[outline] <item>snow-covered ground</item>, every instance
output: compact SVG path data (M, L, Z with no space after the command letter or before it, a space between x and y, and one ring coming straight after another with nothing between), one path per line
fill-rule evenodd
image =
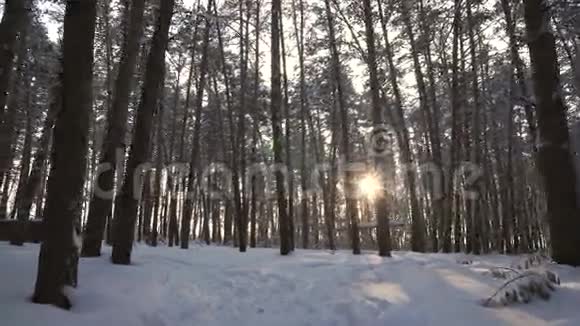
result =
M432 325L458 326L501 325L580 325L580 269L554 266L563 283L548 302L535 299L532 303L500 308L484 308L479 304L480 300L492 294L501 282L487 273L493 266L509 266L522 257L446 255L436 254L394 253L393 258L383 259L371 253L355 257L348 252L307 251L299 250L289 257L282 257L274 249L254 249L242 255L232 248L195 246L187 251L174 248L136 246L132 266L114 266L108 262L109 248L102 259L81 259L79 280L81 285L74 293L74 309L69 312L46 306L29 304L26 299L31 295L35 280L38 246L29 244L22 248L0 244L0 326L183 326L213 326L346 325L368 326L391 325L397 326Z

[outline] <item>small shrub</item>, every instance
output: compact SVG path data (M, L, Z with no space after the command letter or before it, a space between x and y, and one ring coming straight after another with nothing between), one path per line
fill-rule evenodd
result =
M520 269L506 268L500 268L492 269L491 273L493 277L506 280L498 290L493 295L482 301L482 306L490 307L505 306L516 303L528 303L537 297L545 300L549 300L551 296L551 292L555 291L557 286L561 283L557 274L541 266L526 260L527 263L521 266Z

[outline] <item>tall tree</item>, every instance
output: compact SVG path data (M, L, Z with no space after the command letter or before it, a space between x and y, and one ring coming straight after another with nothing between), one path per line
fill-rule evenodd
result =
M117 157L117 151L125 152L124 146L126 134L128 109L139 49L139 45L143 32L143 27L145 0L133 0L131 8L127 34L124 45L117 78L115 82L115 91L108 117L107 133L103 145L100 163L107 165L106 170L97 175L96 186L106 191L112 192L115 184L115 174L122 175L123 171L116 171L116 167L123 166L123 162L116 162L117 159L124 159L124 155ZM103 237L107 216L111 214L113 196L105 196L101 193L94 193L89 208L89 213L83 241L82 252L83 257L91 257L100 256Z
M410 46L419 98L419 103L424 122L426 127L431 145L433 163L440 167L441 165L441 151L439 139L438 122L434 121L439 117L434 118L432 110L429 106L427 86L425 82L422 64L419 57L420 51L411 20L411 14L407 2L401 1L401 12L403 21ZM424 220L419 210L418 200L415 191L408 190L409 193L413 227L413 249L419 251L424 251L426 244L424 243L425 231ZM433 205L431 224L433 243L432 247L433 251L437 251L438 247L437 228L442 212L442 203L432 186L430 194ZM383 19L382 0L378 0L379 6L379 12L385 40L385 45L387 53L393 53L388 40L386 24ZM389 66L389 74L392 85L397 78L397 71L391 55L388 56ZM412 169L407 169L407 186L416 184ZM433 110L436 106L435 99L435 95L431 94ZM393 84L392 88L395 95L401 92ZM410 145L404 145L403 151L408 152ZM402 154L407 160L411 158L410 153L408 155ZM410 136L408 136L398 137L403 141ZM428 43L422 46L427 49L430 47ZM430 37L425 31L425 38ZM413 164L408 160L405 164ZM433 180L433 183L441 181L439 180ZM439 178L435 174L432 178Z
M281 79L280 58L281 60L280 45L280 20L282 19L281 0L273 0L271 12L271 102L270 106L271 112L274 161L276 165L281 166L284 164L283 155L283 145L282 132L280 124L280 117L282 101ZM290 229L290 223L287 208L287 199L285 193L285 181L282 171L277 170L275 173L277 201L278 205L279 232L280 240L280 254L287 255L291 252Z
M577 200L576 175L569 146L570 140L566 116L566 108L563 101L560 82L559 69L554 35L551 30L549 9L546 2L541 0L526 0L524 4L525 20L534 84L534 90L537 101L537 113L539 132L538 148L539 170L542 176L547 198L548 218L552 248L552 257L557 263L580 266L580 233L580 212Z
M530 139L534 140L536 136L536 118L534 112L533 102L529 97L529 92L525 77L525 69L524 64L520 56L519 47L519 43L517 39L516 28L516 22L514 21L512 5L509 0L501 0L501 4L506 24L506 30L509 42L510 56L512 66L511 68L515 70L516 81L519 89L519 96L522 98L525 111L526 122L528 123L528 128L530 136Z
M255 31L255 48L254 71L253 109L252 107L253 119L252 146L252 160L255 165L257 162L257 147L259 122L256 114L259 108L260 70L260 30L261 32L260 23L261 0L256 0ZM251 248L255 248L256 244L257 206L262 204L257 204L257 177L254 175L251 176L251 197L250 202L251 206L250 227L250 235L249 240Z
M29 218L33 202L37 195L42 201L44 194L41 190L42 181L45 177L45 173L47 165L47 159L52 138L54 125L57 113L61 108L61 97L62 92L60 82L56 82L49 93L51 97L48 112L43 125L41 136L38 142L38 147L34 155L33 163L30 174L26 181L26 184L23 190L22 197L18 202L18 220L25 220ZM37 208L36 216L42 216L39 214L39 204Z
M54 133L54 141L51 170L48 185L47 207L44 212L45 238L40 249L37 278L32 301L43 304L52 304L65 309L71 308L71 302L63 291L66 285L77 286L78 245L77 240L80 234L82 191L85 180L89 117L92 105L93 45L96 17L96 0L75 1L69 0L66 4L66 11L64 23L63 50L62 97L62 108L57 118Z
M208 53L210 38L210 34L212 23L212 19L208 14L206 17L206 23L203 36L202 56L199 80L197 86L195 105L195 120L193 138L193 145L188 179L189 181L188 190L193 191L195 184L196 178L195 178L199 162L200 150L200 134L202 115L204 91L206 87L206 80L209 62ZM195 199L190 194L186 198L183 212L182 221L181 248L186 250L189 246L190 228L191 217L193 210L193 203ZM211 11L213 0L208 0L207 13L209 14Z
M299 0L297 9L296 0L292 0L292 8L295 38L297 43L300 74L299 88L300 90L300 118L301 140L301 160L300 164L301 174L301 222L302 226L301 231L303 248L308 248L309 244L309 215L308 208L307 185L306 158L307 153L306 146L306 118L308 107L306 89L305 54L304 38L305 20L305 6L303 0Z
M340 145L344 162L347 165L351 163L351 152L348 128L348 110L344 93L344 84L342 78L342 73L334 23L330 6L330 0L325 0L326 16L326 20L329 33L329 43L332 61L332 77L334 81L334 87L336 91L336 99L338 103L338 108L340 116L342 137ZM351 246L354 254L360 254L360 241L354 196L353 181L354 181L352 171L347 167L344 177L345 179L345 192L347 220L350 225L350 230ZM331 209L328 211L334 211L334 204L335 196L334 191L331 191ZM335 180L331 176L331 187L334 187ZM334 170L330 173L334 176ZM333 131L333 139L335 133ZM331 234L328 238L332 238Z
M381 127L383 120L382 107L380 99L380 88L378 76L377 59L375 47L375 37L374 33L372 7L370 0L363 0L365 33L367 46L367 59L371 97L371 104L372 108L371 112L373 125L376 127ZM384 189L376 200L376 216L378 223L378 229L377 234L380 256L390 256L390 249L391 249L389 232L388 205L387 199ZM386 176L386 172L385 158L381 155L377 155L375 160L376 170L380 179L381 185L385 186Z
M471 63L471 80L473 103L472 107L471 136L471 151L469 154L471 163L478 166L481 164L480 157L481 132L480 125L480 91L478 73L479 68L477 58L477 45L475 39L476 29L475 22L475 18L472 12L472 7L476 6L473 0L468 0L467 7L468 35L469 39ZM469 230L469 234L471 234L472 250L474 254L480 254L483 246L482 240L483 222L481 218L480 205L480 180L477 180L471 185L473 193L473 198L467 198L467 218L472 230Z
M132 247L134 235L137 211L141 189L137 185L143 171L139 170L150 155L149 151L154 114L161 94L165 73L165 54L169 39L169 30L171 23L175 1L171 0L161 1L158 18L149 55L147 60L145 77L140 104L136 116L136 123L123 186L121 194L118 198L119 214L114 221L114 228L112 260L113 264L130 264Z

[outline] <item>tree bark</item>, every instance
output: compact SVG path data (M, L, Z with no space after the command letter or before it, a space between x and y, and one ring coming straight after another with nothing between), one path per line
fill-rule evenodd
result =
M364 16L365 32L367 47L367 62L369 73L369 78L371 97L371 112L373 127L380 128L383 123L382 107L380 99L380 88L378 76L377 59L375 47L375 36L374 32L371 1L369 0L363 0ZM377 222L377 240L379 248L379 255L385 257L390 256L391 247L390 240L388 209L388 205L386 193L384 188L376 199L375 208ZM386 176L384 172L386 168L385 158L381 155L375 156L375 168L382 186L386 186Z
M451 142L449 152L450 160L449 169L447 170L446 195L446 208L443 221L442 219L439 232L442 242L442 252L449 253L452 249L452 240L451 235L453 212L454 212L453 205L456 198L454 191L454 176L457 165L459 148L458 149L459 131L458 117L461 103L459 97L459 45L461 17L461 0L455 0L454 10L453 29L452 59L451 68L452 72L451 81ZM458 230L456 228L456 239Z
M12 216L16 215L18 222L17 230L10 242L11 245L23 246L25 238L25 224L28 220L29 216L24 214L18 209L24 201L25 189L29 177L32 152L33 124L31 114L32 114L30 96L31 98L31 91L30 87L31 81L31 76L27 73L25 79L27 87L26 92L26 110L25 114L26 118L26 124L24 141L22 151L22 155L20 161L20 175L16 195L13 213Z
M12 76L13 72L14 62L18 46L19 34L20 40L24 40L23 34L26 34L26 30L30 24L32 5L32 0L5 0L4 12L0 26L0 122L5 122L3 118ZM1 139L5 135L0 135Z
M117 180L121 180L120 176L123 174L123 162L118 162L119 159L124 159L128 109L141 38L143 33L143 28L145 0L134 0L130 12L128 30L119 67L119 72L115 84L115 92L110 110L108 114L108 127L101 152L104 153L99 163L109 168L96 176L95 187L112 192L115 187L115 174L117 174ZM95 192L90 202L87 223L83 240L82 253L83 257L96 257L101 255L101 248L107 217L111 215L113 196L103 196ZM122 153L121 157L117 157L118 149Z
M70 299L63 293L64 286L77 286L78 247L77 238L80 234L80 220L83 188L85 180L89 117L92 102L93 50L96 16L96 0L76 1L68 0L66 6L63 42L63 72L62 76L63 94L62 108L57 118L54 133L54 143L52 157L52 168L48 183L47 205L44 216L45 238L42 244L39 257L37 278L33 299L35 303L50 304L67 309L71 307Z
M24 95L23 91L27 88L26 84L27 68L26 63L29 44L28 39L28 34L31 18L25 8L25 15L20 19L24 19L22 27L19 34L20 41L15 41L15 50L8 49L9 45L7 43L5 48L0 49L0 60L6 60L6 55L11 57L9 65L10 70L3 73L0 65L0 89L5 88L1 83L7 83L11 85L6 86L6 91L0 93L0 97L4 97L4 99L0 99L4 103L0 103L0 175L7 181L15 178L12 174L18 136L16 125L19 114L19 104ZM6 213L10 191L5 191L0 202L0 219L6 218ZM0 27L7 27L6 33L10 28L4 25L5 20L9 22L10 18L6 18L6 14L12 14L16 20L22 14L11 12L14 8L9 12L5 11L2 23L0 23ZM16 68L13 72L13 63L15 54L10 51L17 51ZM0 33L0 43L6 35L2 35L3 29ZM5 189L9 189L9 183L5 183ZM5 110L6 99L9 99L7 107ZM9 6L15 7L14 3ZM22 1L23 6L26 1ZM10 92L9 96L5 95Z
M127 165L126 175L121 194L119 198L120 214L114 221L114 233L112 259L113 264L130 265L137 210L139 201L136 184L141 173L141 164L147 162L151 138L150 130L152 129L154 112L160 98L165 72L165 53L168 43L168 36L175 0L166 0L161 2L160 10L156 29L153 38L150 53L148 58L141 100L136 116L136 124L131 148Z
M416 41L413 29L409 10L407 6L406 2L401 2L402 15L411 48L411 54L413 58L414 69L419 97L420 106L431 145L432 158L433 162L437 167L441 167L441 150L439 140L438 129L435 125L433 115L428 103L428 94L421 62L419 59L419 48ZM409 189L410 197L411 211L413 219L413 235L412 239L414 250L423 251L426 249L425 236L425 221L419 210L416 197L415 190ZM437 230L437 226L441 218L442 212L442 203L440 194L438 194L432 184L430 192L433 208L433 215L431 220L432 246L433 251L437 251L438 247ZM414 184L415 175L408 175L408 184ZM440 178L435 173L432 178ZM433 183L442 182L434 179ZM386 30L383 22L383 30ZM422 37L430 37L428 34ZM378 0L380 5L382 0ZM428 43L425 47L429 47ZM390 62L394 62L391 58Z
M247 248L247 208L245 180L246 160L245 154L246 144L245 125L247 86L247 80L249 45L249 29L250 9L248 5L246 18L244 19L244 5L245 0L239 0L240 30L240 95L240 101L238 113L237 140L237 145L240 150L239 157L234 157L234 168L239 170L241 184L239 196L236 197L236 201L240 203L236 205L236 219L237 223L239 248L240 252L245 252Z
M259 106L260 68L260 20L261 0L256 0L255 41L254 77L253 104L253 113L258 112ZM251 196L250 203L251 207L250 226L250 247L255 249L257 240L257 230L256 226L257 222L258 208L257 206L263 204L257 202L257 184L256 186L257 179L255 175L252 175L251 180ZM252 133L252 159L254 164L258 163L257 156L257 147L259 123L255 114L254 113L253 126L254 130Z
M537 105L537 112L539 132L539 143L538 147L539 171L542 176L547 198L548 218L552 248L552 257L557 263L575 266L580 266L580 236L578 232L580 228L580 212L577 201L576 175L569 147L570 139L566 116L566 109L562 98L558 63L554 36L551 31L549 13L546 3L541 0L527 0L524 4L525 20Z
M477 45L475 41L475 32L476 27L472 11L474 5L473 0L469 0L466 5L467 11L468 32L471 62L471 81L473 101L471 127L471 146L469 155L471 163L479 168L481 164L480 159L480 142L481 138L480 117L480 92L478 78L478 62L476 53ZM467 199L466 208L467 214L466 218L469 219L473 229L471 233L472 243L472 250L474 254L481 254L482 248L482 239L483 223L480 208L480 195L481 177L477 180L474 180L472 185L465 185L470 188L470 193L471 197Z
M309 245L309 218L307 190L307 183L306 160L307 151L306 146L306 118L308 106L306 91L306 77L305 66L304 43L304 27L305 23L304 10L304 0L299 0L298 4L299 16L296 12L297 10L295 0L292 1L293 13L293 17L295 37L297 43L300 73L300 118L301 140L301 149L302 151L300 164L301 174L301 225L302 247L306 249Z
M159 224L162 208L162 199L163 197L161 192L163 167L164 155L162 146L163 138L162 128L164 120L164 108L160 104L156 119L156 153L155 176L153 191L154 210L151 235L150 239L151 246L157 246L159 234ZM159 102L163 103L163 94Z
M512 9L509 0L500 0L506 23L506 29L509 42L511 62L512 66L515 70L515 75L520 94L520 98L523 102L524 110L530 138L532 141L535 140L536 136L537 123L534 111L534 105L530 97L529 91L526 82L524 64L520 56L518 42L516 34L516 23L513 18Z
M188 188L191 192L195 185L195 176L200 154L200 137L204 90L206 86L206 79L209 61L208 52L212 22L211 18L208 15L204 32L202 50L202 56L199 81L197 86L195 106L195 119L191 160L189 168ZM182 220L181 249L188 249L189 245L189 241L191 216L193 209L194 198L188 194L186 197L183 212ZM209 15L213 4L213 0L208 0L207 10Z
M283 155L283 147L282 132L280 124L280 116L282 100L280 62L281 57L280 48L280 22L282 13L281 6L281 0L273 0L271 14L271 101L270 105L271 113L274 161L277 166L284 164ZM282 171L276 171L275 174L278 209L279 230L280 242L280 251L281 255L287 255L291 252L290 225L287 208L287 200L285 192L285 181Z
M355 209L354 195L353 186L354 178L349 166L351 157L351 151L349 138L348 121L348 111L344 93L344 87L342 79L342 71L336 37L334 22L330 6L330 0L325 0L326 18L329 35L329 45L331 53L332 71L332 77L334 80L334 86L338 103L338 107L341 123L341 132L342 136L340 145L341 147L341 153L344 160L345 168L345 186L344 191L346 202L346 218L349 224L351 245L354 255L360 254L360 237L358 227L358 222ZM335 200L335 195L331 190L331 202ZM329 204L332 206L331 211L334 211L333 204ZM333 177L330 182L334 182ZM328 238L333 238L331 234Z

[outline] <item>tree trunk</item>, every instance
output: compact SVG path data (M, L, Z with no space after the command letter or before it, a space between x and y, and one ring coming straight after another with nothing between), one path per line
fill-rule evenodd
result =
M280 124L280 116L282 100L280 62L281 57L280 52L280 21L282 17L281 0L273 0L271 14L271 112L274 161L276 165L281 166L284 164L283 155L283 147L282 132ZM291 244L290 223L287 208L287 199L285 193L285 181L282 171L276 171L275 174L278 209L279 230L280 242L280 251L281 255L288 255L291 250Z
M289 232L289 238L291 251L295 249L294 240L294 236L295 232L294 227L294 178L293 174L294 172L291 157L291 134L290 136L291 124L289 90L287 67L285 37L282 14L281 16L280 23L280 43L282 54L283 92L283 98L284 130L285 159L286 169L288 172L287 178L288 184L288 210Z
M253 113L258 112L259 106L260 68L260 46L259 48L260 40L260 20L261 0L256 1L255 40L255 50L254 73L253 107ZM258 208L257 206L262 204L257 202L257 184L256 186L257 179L255 175L252 175L251 180L251 200L250 205L251 205L250 228L250 248L256 248L257 228L256 230ZM254 113L253 130L252 135L252 159L254 164L258 164L257 153L257 147L259 123Z
M375 49L375 37L374 33L371 0L363 0L364 14L365 32L367 47L367 61L370 81L371 103L372 107L371 112L373 126L376 128L375 132L381 132L380 129L383 123L382 107L380 99L380 88L378 76L377 59ZM379 255L385 257L390 256L391 247L390 240L387 194L384 188L376 199L376 204L375 208L378 228L377 229L377 240L379 248ZM375 150L375 168L382 186L386 186L386 176L384 172L386 169L386 161L383 153L380 153L381 148L374 148L370 150ZM378 136L383 137L386 135L379 135Z
M454 179L455 170L457 166L458 156L459 124L458 117L460 108L459 91L459 70L458 66L459 58L459 46L461 15L461 4L460 0L455 0L453 26L452 62L451 90L451 142L449 151L450 163L447 171L446 194L446 208L443 221L442 219L439 232L442 242L442 252L449 253L452 249L452 239L451 234L454 203L455 198ZM457 230L456 228L455 233L457 239Z
M300 118L301 140L301 160L300 164L301 174L301 223L302 247L306 249L309 245L309 218L308 209L307 186L306 159L307 150L306 149L306 136L307 132L305 123L308 107L306 92L306 80L304 46L304 26L305 22L304 11L304 0L299 0L299 17L296 12L297 10L295 0L292 1L293 15L293 19L295 35L298 51L300 74Z
M199 22L200 20L199 15L195 15L194 22L195 25L193 34L192 39L193 44L192 45L190 55L190 65L187 82L186 89L186 95L184 107L184 117L182 122L181 131L182 135L180 145L180 158L184 163L186 159L185 146L185 142L189 117L189 113L191 100L191 96L192 88L194 80L195 64L195 58L197 46L197 38L199 27ZM196 7L197 12L201 11L200 10L200 0L198 0Z
M119 181L123 171L123 163L124 159L128 109L141 38L143 31L143 27L145 0L134 0L131 8L127 36L124 45L117 78L115 82L115 92L110 110L108 114L108 124L107 131L101 152L103 153L100 163L109 167L95 177L95 188L102 189L107 192L113 192L115 187L115 173ZM96 257L101 255L101 246L107 217L111 215L113 196L94 193L89 206L89 212L83 241L82 252L83 257Z
M235 246L237 237L235 231L237 228L232 215L232 210L241 211L239 197L240 199L239 174L237 163L238 151L235 130L233 112L233 106L230 88L230 76L228 66L226 62L224 42L223 43L221 28L219 21L217 21L216 25L219 47L221 70L225 89L226 103L228 114L228 120L230 131L229 135L231 148L231 161L233 194L233 199L228 201L228 205L230 205L230 212L229 216L225 218L225 232L224 239L231 239ZM217 5L214 3L214 15L218 17ZM217 94L217 81L214 80L214 86ZM234 232L232 234L232 227L234 228Z
M469 0L466 6L467 8L468 33L471 61L471 77L473 101L471 127L471 145L470 160L478 169L481 165L480 158L480 143L481 139L480 130L480 102L479 104L480 93L478 79L478 63L476 53L477 45L475 41L475 22L472 13L473 0ZM467 218L471 220L471 224L473 229L472 236L472 250L474 254L481 254L482 248L482 237L483 225L482 216L480 210L480 195L481 177L473 181L472 185L465 185L470 188L469 198L466 198L467 202L466 208L467 212Z
M51 100L38 145L34 158L33 164L30 175L28 179L21 199L18 208L19 219L30 216L31 208L36 196L41 204L44 193L41 188L45 175L47 164L47 159L50 147L56 115L62 106L61 100L62 89L59 81L50 91ZM41 216L39 213L40 208L37 204L37 216Z
M166 0L161 3L157 27L153 36L152 45L148 59L141 101L136 116L136 122L131 149L127 165L126 177L122 189L119 202L121 215L115 218L114 244L113 245L112 260L114 264L130 264L137 209L139 201L136 184L141 178L142 168L141 164L147 162L151 138L151 131L153 124L153 118L157 103L160 98L165 72L165 53L168 43L168 34L173 14L174 0Z
M419 51L413 29L409 11L406 2L402 2L401 5L404 24L410 43L419 98L420 106L431 144L432 156L433 163L440 168L441 164L441 150L439 140L438 129L435 125L433 115L431 109L428 104L428 95L421 63L419 59ZM413 199L415 190L409 189L411 207L414 224L413 231L413 245L417 251L424 251L426 246L424 237L425 235L425 222L419 211L416 203L418 199ZM440 194L435 193L440 190L434 189L433 184L442 182L434 179L441 177L434 173L433 178L433 183L429 189L433 207L433 214L431 222L432 243L433 251L437 251L438 247L437 231L437 227L442 215L442 203ZM414 179L414 175L408 175L408 179L410 178ZM385 24L383 23L383 30L386 31ZM430 37L428 34L422 37ZM380 5L382 0L378 0ZM424 46L429 47L429 43ZM394 62L391 58L390 63Z
M191 192L195 186L195 176L198 166L200 151L200 137L204 90L206 86L206 77L209 63L208 52L212 20L208 18L206 22L203 39L202 52L202 59L200 69L200 75L196 93L195 110L195 121L193 135L192 152L188 178L188 188ZM193 210L194 198L188 195L185 200L182 216L181 235L181 249L189 249L189 239L191 218L191 214ZM208 0L207 10L209 15L211 11L213 0Z
M96 17L96 0L67 1L64 25L63 48L63 72L62 76L63 94L62 108L56 122L54 133L54 142L52 158L52 168L48 183L48 196L44 219L46 234L40 250L37 277L33 301L42 304L51 304L67 309L71 307L71 302L63 291L66 285L76 286L79 248L77 241L80 234L81 197L85 179L89 117L92 100L92 85L93 45Z
M12 45L5 44L6 48L0 49L0 88L7 88L0 93L0 132L0 176L3 176L5 180L10 180L12 171L18 134L16 130L16 123L19 113L19 104L23 96L23 90L28 88L26 79L28 67L26 66L28 46L29 48L28 34L31 17L23 6L22 8L18 9L20 13L11 12L14 8L6 11L0 27L4 27L4 21L11 21L5 14L13 13L15 19L25 19L19 23L23 24L19 34L20 41L15 43L16 50L7 49ZM10 192L4 192L0 204L0 220L5 218ZM7 59L6 55L11 57L9 64L9 71L3 72L2 61ZM13 51L17 50L16 71L16 77L12 81L14 55ZM5 30L0 30L0 43L6 35L2 35ZM10 100L5 110L5 105L8 97ZM9 83L10 85L5 87L1 83ZM8 189L9 184L5 183L5 188ZM22 5L25 5L26 1L22 0ZM6 4L14 7L19 5ZM22 10L24 10L24 16L22 16ZM8 91L10 96L6 97ZM5 31L9 32L10 27Z
M245 252L247 247L247 208L245 180L246 161L245 154L246 143L245 126L245 120L247 88L247 80L248 62L247 58L249 53L249 19L250 7L247 8L247 16L244 20L244 9L243 5L245 0L239 0L240 30L240 95L240 102L238 114L237 143L239 157L234 157L234 169L239 170L241 185L238 197L236 195L236 219L237 223L239 248L240 252Z
M551 31L549 13L546 3L541 0L527 0L524 4L526 26L537 105L537 110L539 133L539 171L542 176L547 198L548 218L552 248L552 257L557 263L575 266L580 266L580 236L578 232L580 228L580 213L577 202L576 173L573 164L569 146L570 139L566 117L566 109L563 102L560 86L559 70L554 36Z
M536 137L536 132L537 126L536 117L534 111L534 105L530 97L529 91L526 82L524 64L520 56L517 36L516 35L516 23L513 18L512 9L509 0L500 0L506 23L506 30L509 41L511 62L512 66L515 70L516 81L519 87L520 98L523 102L526 120L528 124L528 129L530 138L533 142Z
M26 30L30 24L32 8L32 0L5 0L4 12L0 26L0 122L5 123L3 117L8 95L8 91L11 85L11 80L14 64L14 60L18 46L19 35L21 40L25 39L22 35L26 34ZM4 136L5 135L0 135L0 139Z
M20 211L19 208L25 201L25 188L29 178L30 166L32 151L33 125L31 116L32 112L30 97L30 93L31 91L30 86L27 86L26 95L27 99L26 102L26 126L24 142L20 162L21 169L20 174L15 201L13 215L17 215L18 226L13 239L11 239L10 244L19 246L23 245L25 238L25 225L29 218L29 216ZM25 78L27 85L31 84L30 75Z
M159 222L161 213L162 197L161 191L163 166L163 162L164 158L162 145L163 137L162 128L164 119L164 109L160 106L158 114L157 112L156 131L156 152L155 177L153 189L153 195L154 207L152 227L151 236L149 240L152 246L157 246L159 234ZM160 100L161 104L163 101L163 95Z
M355 211L353 175L348 166L350 164L351 154L348 125L348 111L344 94L344 87L342 79L342 71L336 37L335 28L330 6L330 0L325 0L326 18L329 35L329 44L331 53L332 67L332 77L334 80L334 86L336 94L341 123L341 151L344 159L344 163L347 167L344 175L345 181L345 187L344 191L346 203L346 217L349 224L350 232L351 246L354 254L360 254L360 237L358 227L358 222ZM331 190L331 202L336 200L332 197L336 197ZM334 211L333 204L331 204L331 211ZM329 239L334 237L329 234ZM332 183L334 178L330 177Z

